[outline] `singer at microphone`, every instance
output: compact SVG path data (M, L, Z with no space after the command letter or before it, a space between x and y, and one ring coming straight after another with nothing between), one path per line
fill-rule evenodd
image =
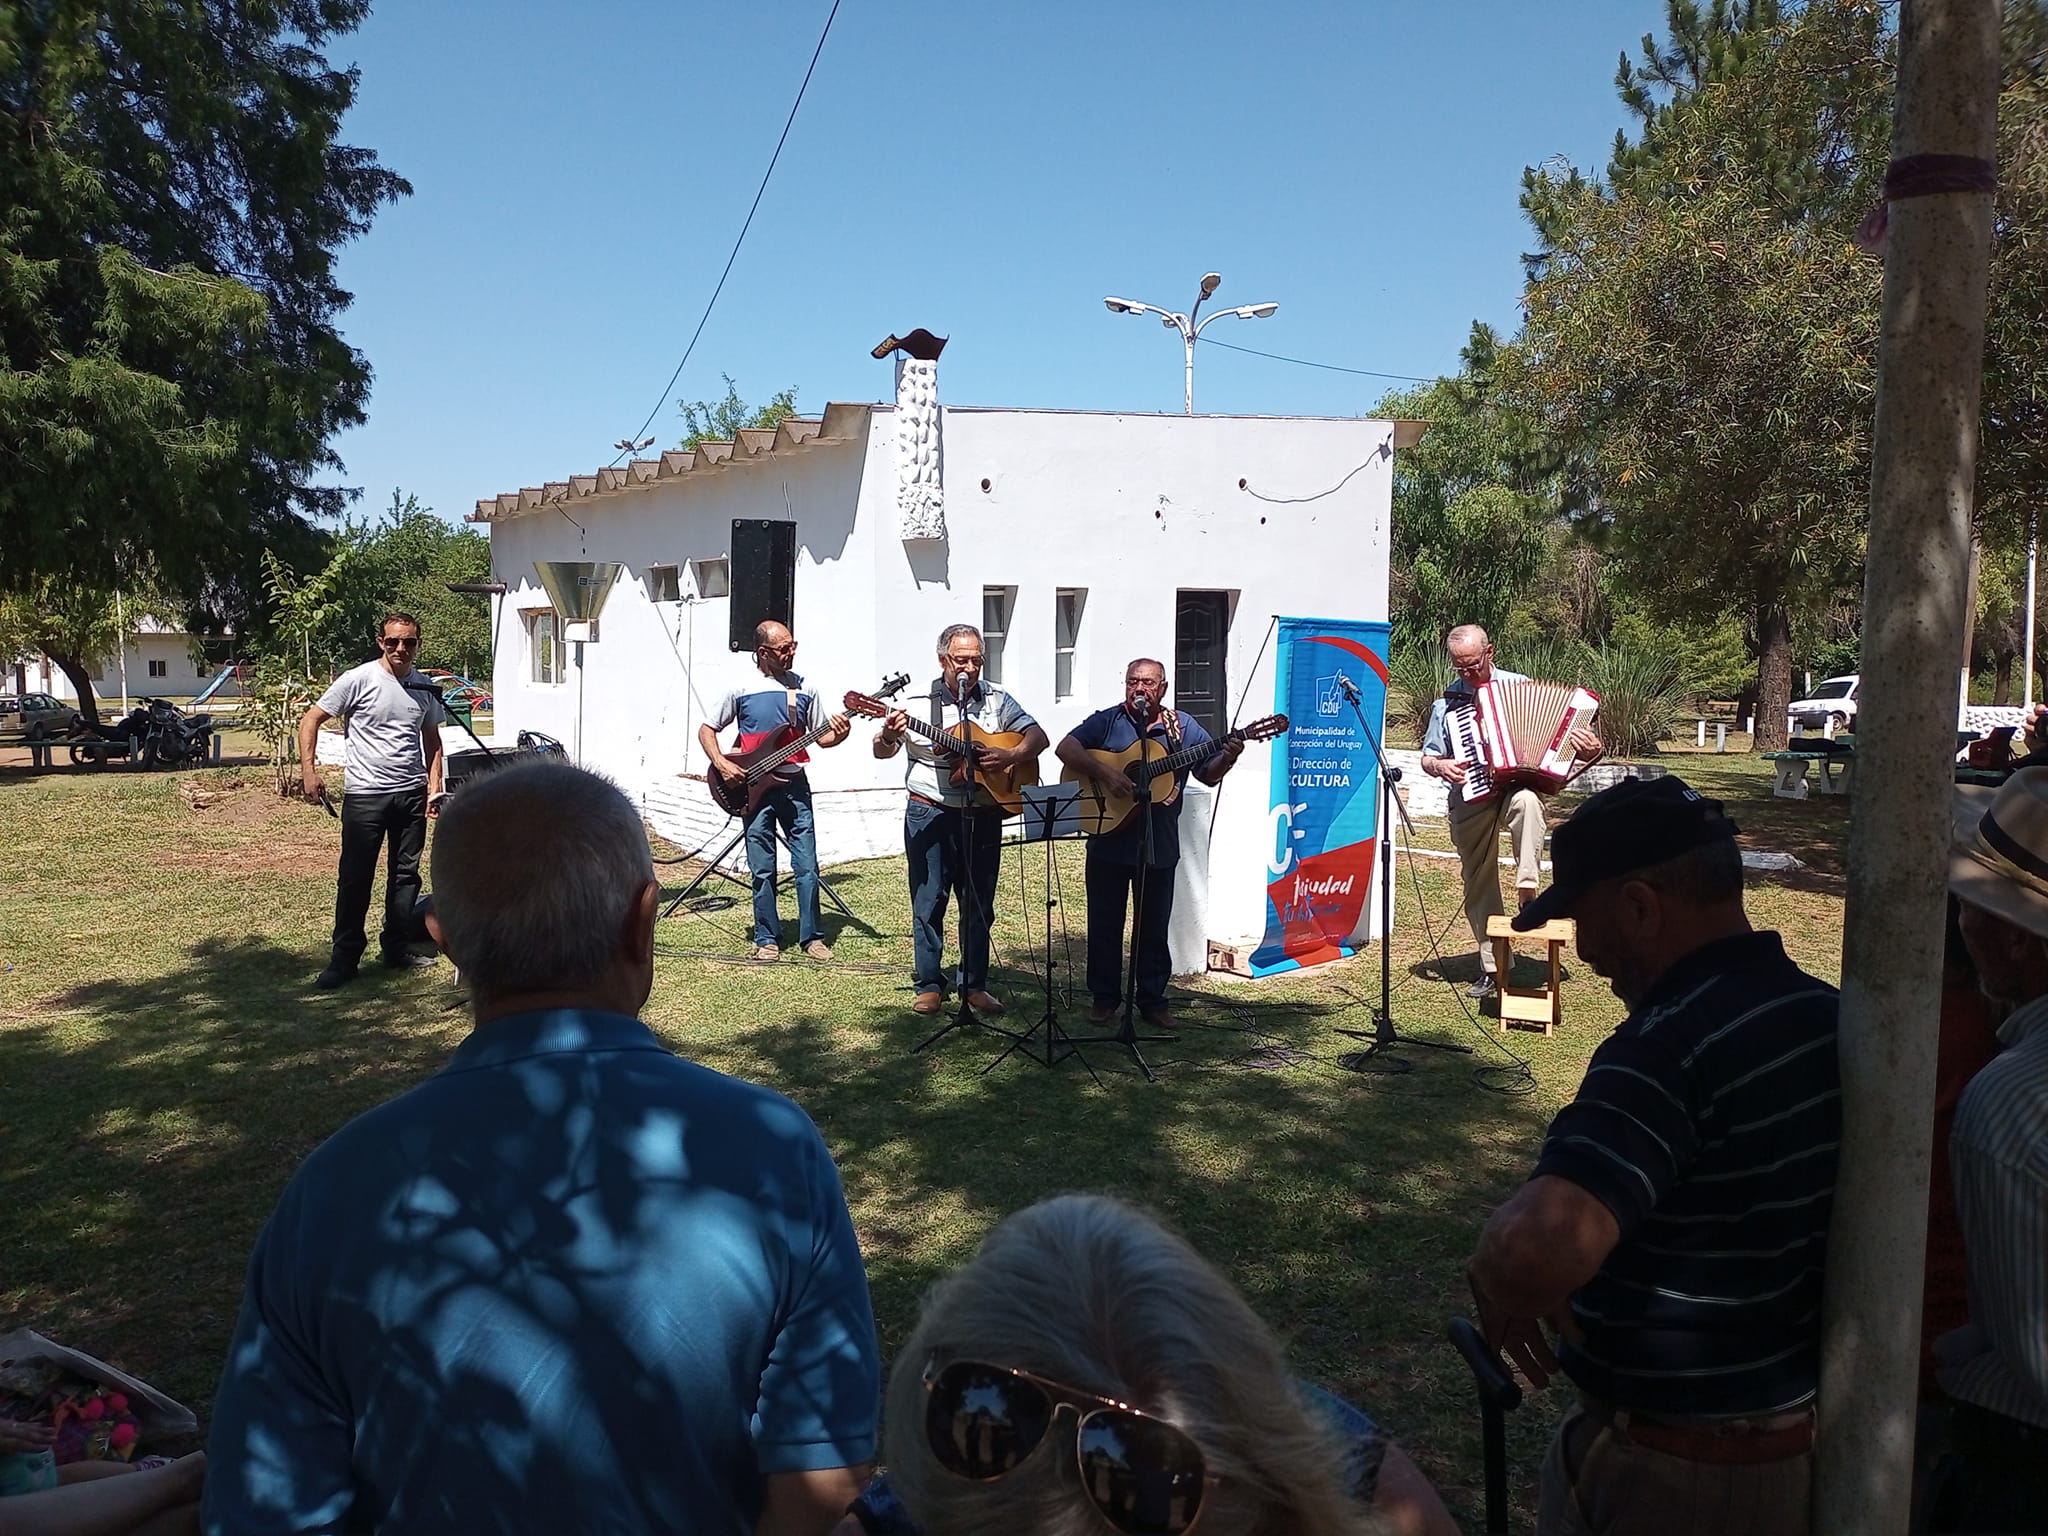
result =
M1197 720L1162 707L1168 686L1164 666L1152 658L1138 658L1127 665L1122 703L1092 713L1058 744L1057 754L1070 776L1092 786L1105 819L1113 808L1122 819L1090 836L1087 846L1089 1021L1103 1024L1119 1011L1123 997L1125 915L1135 906L1134 1003L1146 1023L1155 1028L1176 1027L1164 997L1171 972L1168 936L1179 850L1180 791L1190 772L1207 784L1216 784L1242 754L1242 738L1216 743ZM1150 780L1150 809L1132 809L1133 786L1124 767L1142 760L1158 766L1164 758L1188 748L1191 758ZM1146 862L1146 821L1150 820L1150 862Z

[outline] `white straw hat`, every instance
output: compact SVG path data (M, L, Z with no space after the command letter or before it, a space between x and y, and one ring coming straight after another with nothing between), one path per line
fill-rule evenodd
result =
M1956 835L1948 888L1960 899L2037 935L2048 938L2048 766L2017 771L1995 792L1980 787L1958 786L1953 805Z

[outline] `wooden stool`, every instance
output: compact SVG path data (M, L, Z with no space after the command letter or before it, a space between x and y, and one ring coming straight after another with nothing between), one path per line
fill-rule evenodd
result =
M1510 1028L1539 1031L1548 1037L1562 1021L1561 974L1563 945L1575 937L1575 923L1570 919L1555 919L1525 933L1517 933L1509 916L1499 915L1488 918L1487 935L1493 946L1499 987L1498 997L1502 1032ZM1509 982L1513 961L1512 941L1517 938L1545 940L1548 944L1548 985L1531 988L1514 988Z

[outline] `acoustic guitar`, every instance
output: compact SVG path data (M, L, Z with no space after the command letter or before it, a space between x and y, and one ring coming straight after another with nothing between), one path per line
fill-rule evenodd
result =
M1092 836L1116 832L1131 822L1138 812L1137 786L1167 775L1167 783L1152 796L1154 805L1169 805L1179 798L1182 786L1178 773L1207 761L1232 741L1244 742L1268 739L1287 731L1290 723L1286 715L1270 715L1228 732L1221 739L1211 739L1162 752L1158 741L1148 738L1116 752L1090 749L1089 755L1122 775L1134 785L1131 793L1105 793L1070 765L1062 765L1061 782L1081 785L1079 810L1083 831Z
M978 802L1000 807L1005 818L1022 814L1022 787L1037 785L1041 779L1035 757L1009 769L988 764L981 754L986 749L1008 750L1024 744L1024 732L986 731L966 721L955 728L939 728L911 714L907 720L907 729L930 742L939 754L951 760L948 778L955 786L968 783L968 758L974 757L972 781ZM847 711L885 719L893 708L879 699L851 693L844 699Z
M725 755L742 773L732 778L723 777L714 767L706 773L707 786L715 803L730 816L750 817L768 793L788 776L778 774L792 758L818 740L830 727L829 722L801 733L793 723L750 737L741 735L738 748ZM851 713L855 698L891 698L909 684L908 673L887 679L873 696L849 693L842 704Z

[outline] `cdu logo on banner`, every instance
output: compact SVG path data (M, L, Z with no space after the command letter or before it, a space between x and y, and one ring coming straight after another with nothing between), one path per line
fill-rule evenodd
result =
M1359 691L1358 707L1376 739L1384 732L1389 626L1382 622L1280 618L1276 662L1276 708L1293 722L1281 749L1272 754L1267 904L1264 938L1249 960L1254 976L1347 957L1368 942L1381 789L1377 756L1343 690L1347 681Z

